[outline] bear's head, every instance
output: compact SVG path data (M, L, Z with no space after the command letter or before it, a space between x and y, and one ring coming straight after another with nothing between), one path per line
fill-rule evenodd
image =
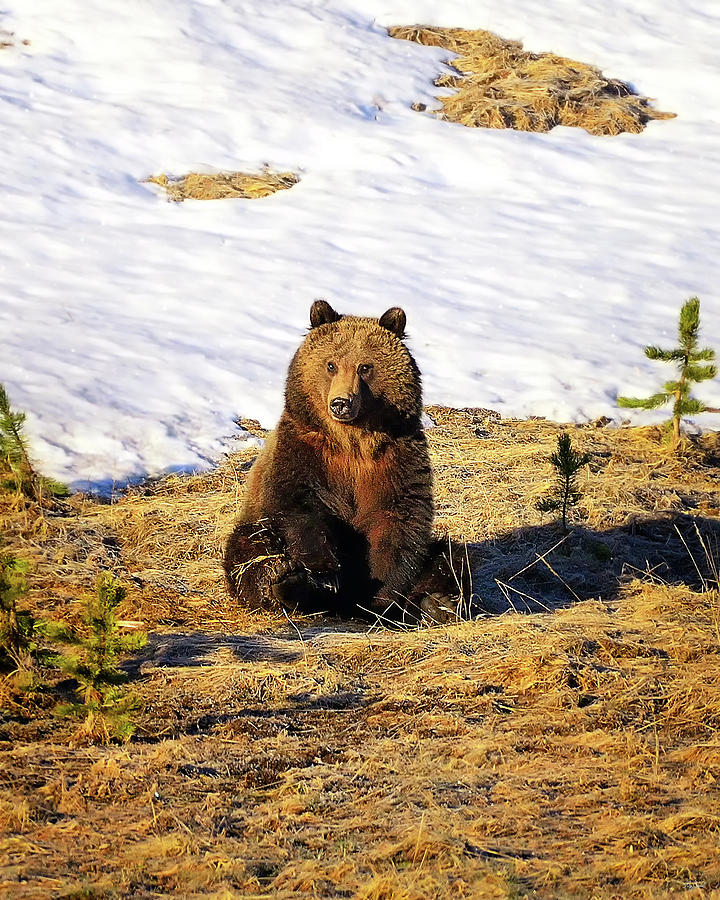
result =
M387 310L379 319L340 315L326 301L317 299L312 305L310 315L311 329L291 362L286 391L286 409L296 419L316 425L359 427L390 432L418 428L422 409L421 381L418 367L403 341L406 319L404 311L397 306Z

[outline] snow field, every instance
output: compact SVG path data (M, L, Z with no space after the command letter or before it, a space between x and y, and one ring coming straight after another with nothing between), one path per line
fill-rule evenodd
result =
M306 0L269 4L254 0L131 0L117 7L98 0L28 0L0 23L32 44L0 51L0 176L4 185L0 222L0 376L17 408L26 410L35 455L43 471L81 487L106 488L149 473L205 466L232 443L237 414L271 425L280 413L286 366L306 327L311 301L324 295L342 312L379 315L392 304L406 308L411 348L424 375L426 402L495 408L504 414L580 421L605 415L647 422L664 416L616 410L615 396L655 391L671 371L643 357L645 343L673 344L680 304L693 293L702 299L703 342L719 349L720 94L720 17L689 0L628 2L572 4L569 0L481 2ZM564 127L546 135L462 128L410 110L414 100L435 107L433 80L448 52L388 38L385 26L418 22L480 28L598 65L610 76L625 79L679 118L650 124L644 133L603 139ZM141 180L151 174L260 169L264 163L300 174L300 184L263 200L169 203ZM701 385L696 394L710 406L720 406L720 380ZM702 416L697 424L718 428L720 417Z

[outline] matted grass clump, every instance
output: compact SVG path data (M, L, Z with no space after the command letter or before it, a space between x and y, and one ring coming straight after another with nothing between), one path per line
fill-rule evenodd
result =
M125 745L75 746L72 726L52 716L53 693L17 694L0 678L0 895L11 897L246 897L405 900L495 897L642 898L714 896L720 889L720 604L717 563L720 556L720 443L716 434L688 440L676 454L667 449L660 429L563 426L542 420L508 421L487 410L431 408L428 437L436 484L437 527L471 546L481 618L423 630L393 631L315 617L305 619L250 612L229 598L223 583L221 556L256 448L245 449L208 474L150 481L108 505L78 496L59 502L38 527L31 499L26 511L0 498L0 524L10 552L30 562L28 605L42 615L71 623L79 617L81 598L101 571L110 570L128 587L118 618L148 633L148 644L124 663L140 707L134 737ZM548 458L562 430L570 431L574 447L591 455L570 537L534 507L553 479Z
M204 174L200 173L191 173L178 178L170 178L164 174L149 177L146 181L160 185L172 201L179 202L187 199L212 200L232 198L249 199L258 199L292 187L299 182L298 176L291 172L281 172L277 173L264 169L261 173L247 173L239 172Z
M675 114L656 110L650 106L649 98L634 94L629 84L616 79L609 79L596 67L551 53L533 53L523 50L522 43L504 39L488 31L420 26L396 26L388 29L390 36L427 45L444 47L459 55L447 62L458 74L442 74L433 83L439 87L456 89L452 95L439 97L444 108L437 114L443 119L472 127L507 128L536 132L546 132L558 125L579 127L595 135L616 135L624 132L639 133L650 120L673 118Z

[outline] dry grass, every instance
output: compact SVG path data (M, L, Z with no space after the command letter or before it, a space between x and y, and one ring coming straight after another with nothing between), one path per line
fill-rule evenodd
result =
M684 538L693 553L704 557L692 521L694 516L715 534L720 513L719 478L715 468L720 460L720 440L712 433L673 454L659 428L568 427L575 447L592 455L590 466L580 477L585 494L574 517L577 528L568 538L559 533L552 520L537 511L534 503L549 490L554 472L547 461L562 427L543 420L503 421L483 410L431 410L439 424L429 435L435 462L436 525L439 529L473 545L474 585L488 611L501 612L511 608L537 610L569 601L600 596L612 598L623 577L652 571L660 579L683 579L688 583L699 584Z
M30 46L30 41L26 39L18 39L14 32L7 31L6 29L0 28L0 50L18 46Z
M187 199L210 200L231 198L252 199L262 198L282 190L286 190L298 183L299 179L293 172L276 173L266 169L257 174L237 172L212 174L190 173L179 178L170 178L164 174L149 177L146 181L160 185L172 201L179 202Z
M454 89L453 95L439 97L444 107L438 114L443 119L472 127L507 128L544 133L558 125L580 127L594 135L615 135L625 132L640 133L649 120L673 118L675 114L657 111L650 106L648 98L635 95L628 84L615 79L608 79L596 67L550 53L530 53L523 50L520 42L503 39L488 31L418 26L401 26L388 29L392 37L445 48L459 55L447 63L459 74L443 74L434 82L436 86Z
M46 614L71 618L100 568L113 568L130 586L123 618L142 622L151 640L129 665L134 690L143 700L136 737L126 746L74 747L69 740L73 726L52 719L44 696L11 707L0 719L0 893L9 897L134 896L433 898L517 897L626 898L717 896L720 889L720 598L710 559L717 559L719 455L718 435L687 443L680 457L667 452L656 429L571 428L574 445L593 454L575 534L565 540L532 506L552 479L547 459L561 427L544 421L504 421L486 411L434 409L429 437L436 474L439 527L473 542L477 590L487 610L527 606L554 612L492 614L473 622L408 632L370 631L359 623L280 619L247 611L229 601L222 584L219 555L254 451L247 450L208 475L158 480L107 506L78 497L47 512L39 528L31 510L5 509L4 530L11 547L34 561L31 603Z

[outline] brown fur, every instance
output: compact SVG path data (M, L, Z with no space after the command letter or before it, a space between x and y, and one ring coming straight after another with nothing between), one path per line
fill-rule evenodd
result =
M311 310L311 329L292 360L288 374L283 415L251 469L237 526L227 545L225 564L230 590L258 607L270 604L350 613L360 608L387 615L408 614L408 597L413 596L413 606L420 607L419 583L427 576L437 594L438 552L430 554L433 511L431 469L421 419L422 404L420 372L403 341L405 313L394 307L377 319L338 315L325 301L316 301ZM455 581L448 576L448 592L459 594Z

